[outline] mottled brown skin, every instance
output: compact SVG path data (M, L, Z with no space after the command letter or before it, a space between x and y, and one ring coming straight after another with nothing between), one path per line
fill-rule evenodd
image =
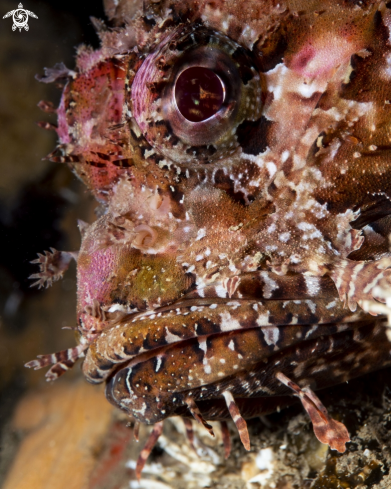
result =
M105 212L96 222L82 227L83 237L78 259L78 347L29 362L36 368L54 363L47 376L53 380L86 353L82 371L90 382L108 381L107 398L140 422L156 424L154 438L161 432L160 421L173 414L193 415L209 429L205 420L233 417L245 447L249 447L244 419L289 403L292 391L300 397L313 422L318 437L342 452L349 437L328 415L311 389L320 389L391 364L389 335L384 316L390 313L391 254L389 250L391 179L390 167L391 65L391 10L381 1L287 1L207 1L115 2L106 1L107 14L119 28L111 31L96 21L103 46L96 52L84 47L79 48L76 71L48 71L44 80L68 79L58 111L60 144L50 158L68 164L103 204ZM220 112L199 124L186 121L174 103L175 80L189 65L209 68L224 80L227 96ZM49 276L41 265L40 286Z

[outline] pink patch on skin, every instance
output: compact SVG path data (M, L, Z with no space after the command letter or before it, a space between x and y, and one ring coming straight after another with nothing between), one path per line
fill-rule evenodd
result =
M307 46L304 48L294 57L290 68L297 72L302 73L310 62L314 58L316 54L316 50L311 46Z
M360 48L341 37L335 37L331 40L329 36L327 39L319 39L316 44L307 44L294 56L289 64L289 68L307 79L322 78L329 76L331 71L336 69L343 63L349 60L352 55Z
M79 147L78 153L86 153L90 151L104 151L102 147L108 145L104 137L107 133L108 125L120 123L122 119L122 113L124 101L124 86L125 70L112 68L111 62L107 62L98 67L94 67L89 71L78 75L78 79L71 81L71 85L65 88L60 104L57 110L58 118L58 132L60 141L63 145L72 143ZM71 111L67 113L71 92L79 92L74 106ZM73 128L73 135L70 134L69 128ZM84 88L81 96L79 91ZM76 120L78 124L75 129Z
M90 254L84 253L82 254L89 259L84 263L83 257L79 256L78 267L78 291L79 301L78 308L79 312L83 312L86 306L91 306L94 299L99 303L105 303L109 294L112 289L112 283L107 279L111 276L112 270L116 269L116 256L114 249L109 247L94 252Z

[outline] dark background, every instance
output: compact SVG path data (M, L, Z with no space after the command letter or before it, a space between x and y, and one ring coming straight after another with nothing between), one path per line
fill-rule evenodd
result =
M7 12L18 7L19 0L3 0L0 5L0 242L0 437L4 435L16 403L23 393L38 386L45 387L44 371L33 372L24 368L24 363L40 354L59 350L74 345L73 332L61 330L62 326L73 326L75 321L76 282L74 265L67 273L63 281L57 283L50 289L31 288L28 276L37 271L37 266L29 263L39 253L52 247L62 250L77 250L80 242L76 221L79 217L87 221L93 219L93 200L65 165L56 164L41 159L56 147L57 134L53 131L45 131L37 126L36 121L49 121L55 123L55 115L45 114L38 109L37 104L41 99L51 101L57 106L62 91L53 85L40 84L35 78L35 74L43 75L43 69L61 61L70 68L74 68L76 47L82 43L98 47L99 42L91 23L90 16L105 19L101 1L82 1L70 0L53 2L37 0L22 0L24 8L35 13L39 19L29 18L29 31L12 30L12 17L1 19ZM8 445L2 437L0 472L0 485L12 457L12 450L8 453Z

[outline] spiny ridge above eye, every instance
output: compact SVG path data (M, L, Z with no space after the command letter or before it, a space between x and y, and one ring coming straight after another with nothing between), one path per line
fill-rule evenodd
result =
M158 46L147 56L134 79L131 98L132 112L144 136L151 145L165 156L180 164L209 163L235 151L239 145L236 134L236 129L244 120L255 121L260 117L262 108L262 80L253 60L251 53L225 35L202 26L187 26L181 25L166 36Z

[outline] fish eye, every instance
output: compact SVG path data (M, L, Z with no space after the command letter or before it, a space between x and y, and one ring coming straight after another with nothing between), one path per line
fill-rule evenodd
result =
M262 114L262 79L251 52L223 34L201 26L182 26L172 32L155 47L145 59L135 75L131 91L131 111L143 135L150 145L162 155L183 166L215 162L239 148L240 135L236 134L239 125L244 121L256 121Z

